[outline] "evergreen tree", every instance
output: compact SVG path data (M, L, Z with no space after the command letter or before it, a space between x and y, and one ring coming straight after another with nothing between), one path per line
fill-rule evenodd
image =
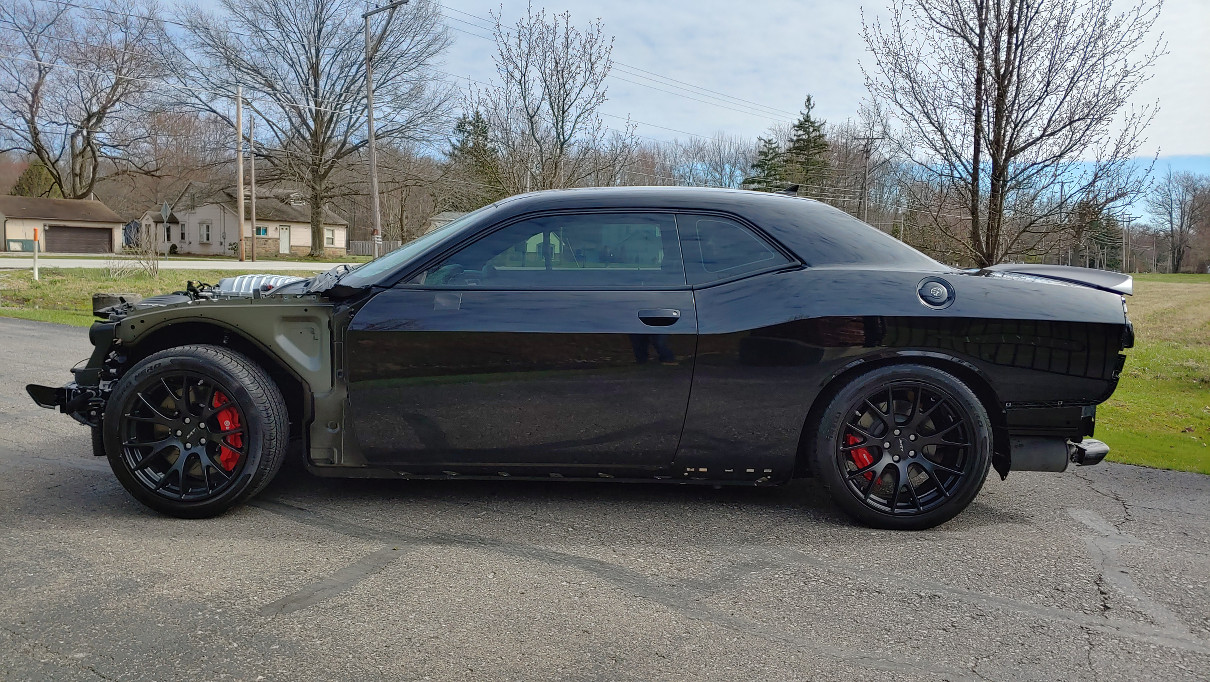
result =
M488 123L478 110L469 115L464 114L458 119L454 128L454 137L450 140L446 156L459 177L468 184L454 202L456 209L470 210L503 197L503 191L491 189L496 183L498 156L491 142Z
M769 192L776 191L783 188L787 185L786 180L785 156L783 151L775 140L771 138L758 137L759 146L757 157L751 167L752 175L744 179L742 187L746 189Z
M33 160L26 168L17 179L11 191L11 195L33 197L63 198L63 194L49 171L40 161Z
M815 119L813 115L814 100L809 94L805 100L804 108L798 120L792 127L791 139L785 153L785 178L788 182L802 185L805 191L809 185L819 185L823 181L828 165L827 155L828 145L824 132L825 121Z

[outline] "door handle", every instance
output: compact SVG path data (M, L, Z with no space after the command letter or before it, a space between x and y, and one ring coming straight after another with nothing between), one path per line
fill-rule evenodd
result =
M645 309L638 311L638 318L645 324L649 326L669 326L674 324L680 319L681 313L678 309Z

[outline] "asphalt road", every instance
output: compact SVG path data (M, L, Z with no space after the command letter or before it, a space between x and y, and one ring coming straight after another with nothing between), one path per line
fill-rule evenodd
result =
M183 270L229 270L271 272L284 271L326 271L340 264L331 262L262 260L254 262L250 261L218 260L211 259L183 260L160 260L160 269ZM108 268L113 261L108 258L57 258L53 256L40 256L38 260L40 268ZM32 269L33 262L32 258L0 257L0 269Z
M90 457L86 430L67 418L33 406L22 389L26 382L59 383L88 349L84 330L0 318L0 678L52 680L126 679L671 680L1204 680L1210 678L1210 477L1109 464L1062 474L1013 473L1005 483L993 476L970 509L943 527L923 533L879 532L850 524L809 480L779 489L713 489L650 485L319 480L291 467L251 504L215 520L184 521L157 516L129 499L101 460Z

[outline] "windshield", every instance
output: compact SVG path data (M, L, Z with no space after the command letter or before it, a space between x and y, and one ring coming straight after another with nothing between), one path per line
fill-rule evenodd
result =
M347 273L340 280L340 284L355 288L371 284L384 274L397 268L425 252L431 247L469 223L479 215L495 205L491 204L467 214L394 250Z

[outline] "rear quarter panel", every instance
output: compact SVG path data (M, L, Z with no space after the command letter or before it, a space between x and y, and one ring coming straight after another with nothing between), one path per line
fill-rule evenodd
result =
M1000 404L1096 404L1108 398L1116 385L1125 317L1120 296L1094 289L1030 280L989 277L965 272L908 271L883 268L833 266L768 274L696 290L700 336L690 407L677 461L677 472L684 476L705 476L734 465L736 453L744 453L745 469L732 475L749 479L755 472L776 481L790 476L806 416L824 387L836 376L861 364L890 359L920 359L961 364L985 380ZM955 288L954 303L940 310L923 305L916 291L922 279L940 276Z

